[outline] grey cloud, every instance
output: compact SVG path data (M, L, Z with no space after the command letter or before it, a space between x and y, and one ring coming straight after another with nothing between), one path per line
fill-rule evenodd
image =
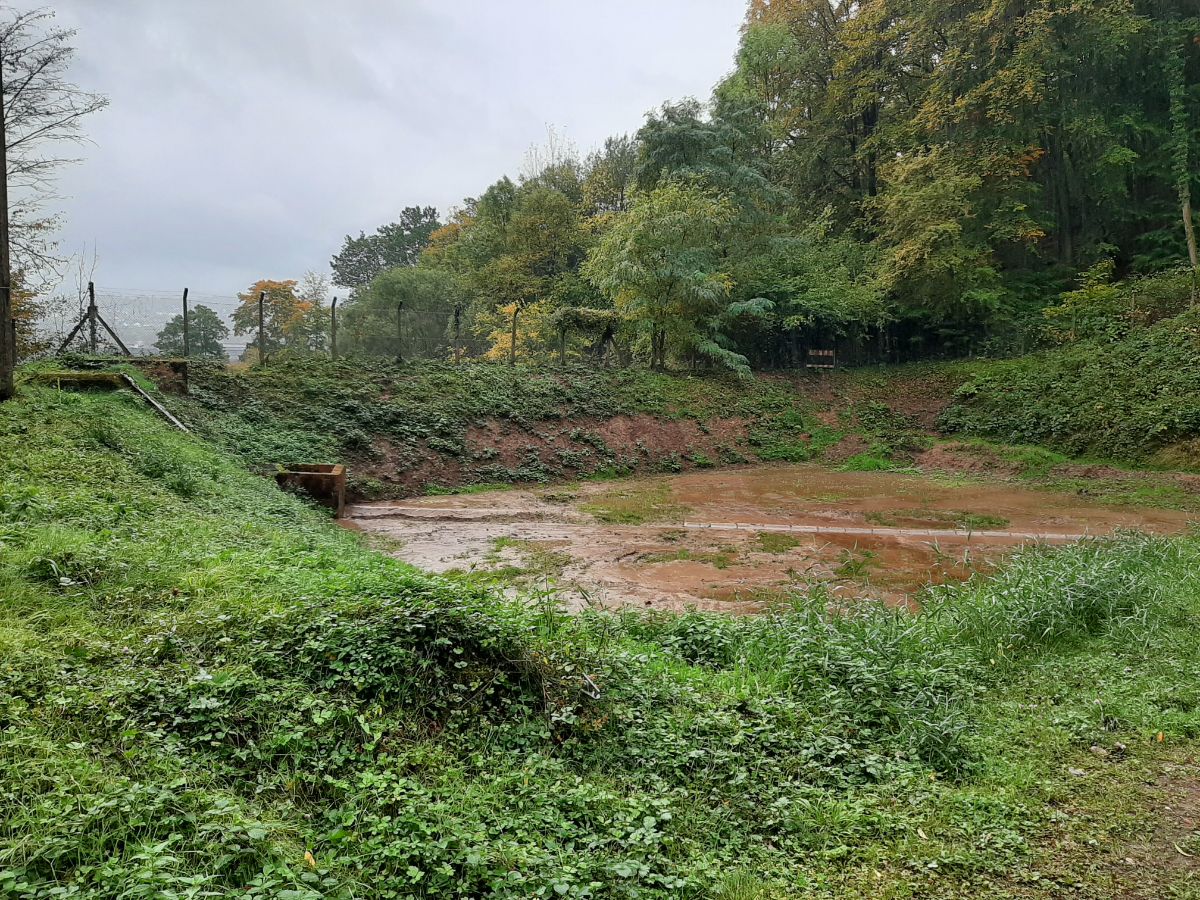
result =
M61 180L64 251L96 243L100 259L97 282L230 293L261 277L297 277L308 268L323 270L344 234L381 225L407 204L433 204L443 211L505 173L517 174L526 148L545 139L548 124L586 151L610 134L636 130L647 111L668 98L703 96L732 65L744 0L659 0L463 2L353 0L57 0L60 23L78 28L76 81L110 96L112 106L86 125L92 141Z

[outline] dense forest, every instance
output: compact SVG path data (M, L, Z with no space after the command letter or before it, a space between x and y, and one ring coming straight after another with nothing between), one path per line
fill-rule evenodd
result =
M1075 327L1111 299L1120 280L1170 273L1151 284L1156 316L1176 313L1193 299L1197 264L1191 194L1200 182L1200 18L1191 0L998 0L964 5L943 0L751 0L734 68L704 103L691 99L665 103L632 135L616 135L583 159L559 136L530 151L519 177L503 176L440 220L436 209L412 207L373 233L348 238L332 262L336 283L353 289L345 310L342 346L347 351L434 357L592 358L613 363L740 370L800 364L807 349L836 347L845 360L891 360L1019 351L1075 337Z

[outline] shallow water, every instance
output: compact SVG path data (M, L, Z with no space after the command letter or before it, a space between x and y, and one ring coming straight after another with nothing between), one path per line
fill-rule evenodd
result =
M395 556L428 570L503 570L519 583L549 582L570 608L588 605L715 609L754 613L786 598L789 592L822 584L835 597L872 597L913 608L922 586L963 579L990 566L1015 547L1033 542L1060 543L1126 528L1162 533L1186 530L1192 514L1160 509L1105 505L1073 495L1030 490L995 480L963 480L895 472L841 472L815 465L775 465L553 487L422 498L348 508L348 525L392 539Z

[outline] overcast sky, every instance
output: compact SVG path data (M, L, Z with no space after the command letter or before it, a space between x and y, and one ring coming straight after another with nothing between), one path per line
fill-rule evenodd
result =
M112 105L84 124L92 143L60 181L63 251L97 246L97 286L233 292L261 277L299 277L307 269L324 271L345 234L374 229L408 205L435 205L441 212L505 174L517 175L529 145L544 142L550 125L586 153L610 134L635 131L651 107L689 95L707 99L714 84L732 65L745 0L223 0L49 0L61 24L78 29L74 77L81 86L107 94Z

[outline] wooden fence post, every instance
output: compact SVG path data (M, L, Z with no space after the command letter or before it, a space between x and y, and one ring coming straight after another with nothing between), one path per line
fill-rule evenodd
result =
M332 300L330 313L331 321L331 359L337 359L337 321L336 310L338 299L335 295Z
M266 292L261 290L258 302L258 336L259 364L265 364L266 358L264 316L264 305Z
M183 307L183 350L184 364L182 373L183 387L184 394L188 394L190 390L189 383L189 360L190 354L189 321L188 290L186 286L183 291L182 303Z

